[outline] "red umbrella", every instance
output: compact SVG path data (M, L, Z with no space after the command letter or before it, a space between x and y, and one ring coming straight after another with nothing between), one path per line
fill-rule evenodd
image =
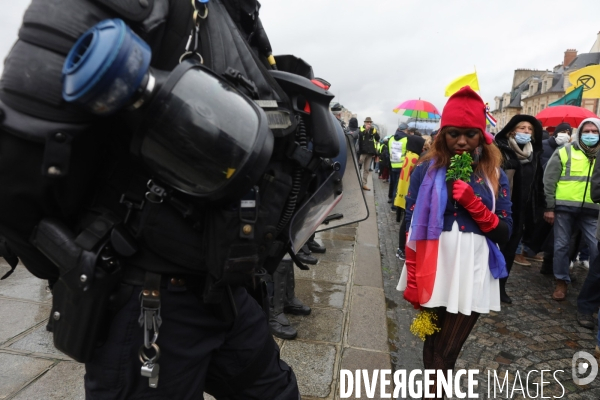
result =
M543 126L556 126L564 122L568 123L573 127L578 127L583 120L587 118L598 118L594 113L584 108L570 105L561 105L559 106L547 107L535 116L540 121Z

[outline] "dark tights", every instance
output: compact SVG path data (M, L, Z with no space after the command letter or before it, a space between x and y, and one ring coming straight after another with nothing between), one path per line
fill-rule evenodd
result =
M397 207L396 222L400 222L399 235L399 243L398 248L399 248L404 251L406 243L406 232L407 234L405 215L405 211L402 207Z
M473 312L468 316L460 313L456 314L447 312L445 308L436 309L438 317L436 324L442 330L432 335L426 337L423 349L423 359L425 369L441 370L446 375L448 370L453 370L457 359L464 343L472 330L480 314ZM437 395L437 387L435 382L428 391ZM444 396L435 398L443 399Z

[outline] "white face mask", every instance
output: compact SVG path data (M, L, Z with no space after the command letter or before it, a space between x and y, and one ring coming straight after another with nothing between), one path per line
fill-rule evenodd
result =
M558 145L563 145L569 142L570 141L570 137L568 133L562 132L560 133L559 133L555 136L555 140Z

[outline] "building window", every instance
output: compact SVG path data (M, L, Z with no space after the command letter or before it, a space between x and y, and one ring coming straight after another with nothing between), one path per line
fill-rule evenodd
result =
M531 107L528 107L528 114L531 115L531 109L532 111Z
M543 83L542 89L542 93L545 93L546 91L547 86L547 82L545 80Z
M542 110L546 107L545 106L543 103L540 107L540 110Z

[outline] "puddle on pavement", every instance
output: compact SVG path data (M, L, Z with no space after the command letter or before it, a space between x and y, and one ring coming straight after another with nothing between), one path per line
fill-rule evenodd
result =
M296 295L309 306L313 306L330 307L339 309L343 309L346 290L346 286L345 285L301 279L296 280Z

